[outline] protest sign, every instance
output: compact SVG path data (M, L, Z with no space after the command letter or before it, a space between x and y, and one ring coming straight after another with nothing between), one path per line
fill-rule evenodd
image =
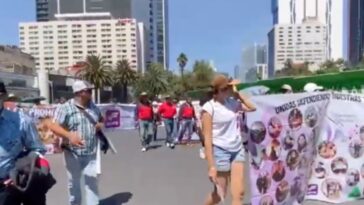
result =
M332 93L332 97L319 133L320 137L316 144L316 150L317 154L312 169L312 176L308 184L308 189L306 199L317 200L334 203L342 203L357 200L363 196L364 180L364 124L364 95L336 93Z
M315 156L315 142L317 141L319 130L322 124L327 107L330 101L331 93L316 93L311 94L274 95L254 97L254 102L257 107L257 111L247 115L247 125L249 129L248 137L248 148L251 155L250 167L250 176L252 187L252 205L299 204L303 202L306 192L311 169L310 168Z

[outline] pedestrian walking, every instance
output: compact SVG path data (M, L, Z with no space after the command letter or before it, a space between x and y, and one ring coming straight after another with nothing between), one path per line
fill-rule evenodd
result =
M204 104L202 114L202 130L205 142L205 151L208 164L208 175L210 179L214 184L214 188L213 192L209 194L204 204L209 205L217 204L225 199L229 182L231 182L232 205L241 205L244 192L244 181L243 177L245 154L242 143L242 139L238 123L238 116L241 111L253 111L256 109L249 99L239 93L234 86L233 81L229 81L224 75L217 75L212 82L213 94L213 99Z
M177 113L176 106L173 104L172 99L170 96L166 96L165 98L165 102L161 104L158 110L158 114L160 115L163 120L166 132L166 146L172 148L170 149L174 149L175 145L174 141L175 141L173 134L175 128L174 123L174 118Z
M14 112L4 108L4 102L9 98L4 83L0 82L0 131L1 135L0 146L1 146L0 153L0 205L46 205L46 193L40 192L32 192L32 195L28 192L19 192L12 186L13 182L10 178L10 172L15 168L15 164L20 155L25 152L37 152L43 154L47 151L46 150L41 141L35 125L29 117L22 112ZM40 188L43 184L39 184Z
M183 138L186 134L187 132L187 137L186 144L190 144L193 132L194 124L197 120L194 107L193 107L191 98L186 98L186 102L181 105L179 110L178 119L179 128L177 136L178 142L182 143Z
M99 109L92 101L92 91L93 87L88 82L78 80L74 82L72 87L74 95L74 98L61 105L56 110L54 120L70 131L77 132L81 135L83 142L83 146L77 146L70 144L65 146L64 155L69 187L69 201L70 205L78 205L83 204L82 200L81 179L83 179L85 184L84 188L86 205L99 205L99 200L96 155L97 151L98 139L97 132L101 130L103 126L103 118ZM89 119L92 117L94 122L98 122L96 125Z
M136 119L139 123L139 134L141 139L142 151L143 152L147 151L148 148L153 136L154 132L154 117L153 108L151 103L148 99L147 93L146 92L142 92L140 96L139 102L135 110L135 115Z
M161 119L160 118L158 114L158 103L157 101L153 101L152 105L153 107L153 114L154 118L153 125L153 141L155 142L157 141L158 127L160 124Z

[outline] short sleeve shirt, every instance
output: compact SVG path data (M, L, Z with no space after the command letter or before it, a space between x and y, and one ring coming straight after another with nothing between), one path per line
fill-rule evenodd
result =
M212 99L203 105L202 110L208 113L212 116L212 144L228 151L234 152L242 149L242 140L239 127L238 120L238 113L241 108L241 104L237 100L233 99L227 99L224 104L219 103Z
M97 139L95 126L90 121L77 107L74 100L72 99L64 104L58 106L55 112L54 119L55 121L70 131L76 132L80 134L86 145L80 148L75 146L69 145L69 149L78 155L92 155L96 153L97 145ZM96 122L100 121L102 115L99 109L95 104L91 102L88 107L85 108L85 111L89 113L93 117Z

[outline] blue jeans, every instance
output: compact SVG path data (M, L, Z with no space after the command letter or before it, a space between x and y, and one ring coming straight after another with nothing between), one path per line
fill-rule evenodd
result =
M139 131L141 139L141 143L143 147L145 147L149 145L151 141L152 137L154 133L154 128L153 121L149 120L151 121L144 120L140 120L139 123Z
M96 159L96 154L92 155L79 156L67 150L64 150L65 163L67 171L68 180L69 196L69 205L82 205L81 179L84 178L85 184L83 187L85 190L86 205L99 205L98 184L97 172Z
M191 119L183 119L180 124L178 135L178 141L181 141L183 138L186 132L187 132L188 140L189 141L190 141L192 136L193 130L193 120Z
M166 132L166 143L174 143L174 135L173 137L174 129L174 124L175 126L174 121L176 120L172 119L163 119Z

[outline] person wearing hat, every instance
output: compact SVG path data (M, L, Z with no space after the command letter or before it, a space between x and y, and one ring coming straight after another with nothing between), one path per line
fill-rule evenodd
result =
M175 127L174 124L175 121L174 118L177 113L176 105L173 102L171 96L167 95L165 98L165 102L161 104L158 110L158 114L160 115L163 120L166 132L166 146L172 148L170 149L174 149L175 145L175 140L173 135Z
M321 86L319 86L315 83L307 83L304 87L304 92L309 92L307 93L314 92L322 91L325 89Z
M282 84L281 90L283 94L289 94L293 93L292 87L290 85L286 84L284 84L283 86Z
M146 152L152 139L154 132L154 115L153 108L151 103L148 99L148 96L146 92L141 92L139 102L135 110L135 117L137 122L138 120L139 124L139 134L141 139L142 151L142 152Z
M232 205L241 205L244 192L244 170L245 152L243 146L243 142L239 126L238 117L240 113L244 111L248 112L255 111L255 107L249 99L238 92L236 88L236 82L230 81L225 75L216 75L212 82L213 98L202 106L202 133L204 137L205 145L205 153L208 164L208 175L210 179L214 184L214 190L208 196L204 204L209 205L217 204L225 198L229 182L231 182Z
M78 146L70 144L65 146L64 154L69 186L69 199L70 205L78 205L83 204L82 199L81 180L84 179L84 186L85 200L87 205L95 205L99 204L98 182L97 177L98 172L97 167L98 163L97 158L98 132L103 128L103 117L100 110L92 101L92 91L94 88L88 81L76 80L72 86L74 97L65 103L58 106L55 112L54 120L65 128L70 131L79 133L81 135L82 143ZM97 125L93 123L97 121Z
M46 150L40 139L38 132L34 123L31 119L22 112L16 112L10 111L4 108L4 102L9 98L4 83L0 82L0 130L1 134L0 147L1 145L0 154L0 205L20 205L23 203L26 205L46 205L46 195L42 194L32 195L18 192L11 187L13 182L9 179L11 170L15 168L15 163L20 155L26 151L32 151L44 154Z
M177 137L178 142L182 142L183 138L187 131L187 139L186 144L190 143L192 137L193 131L194 122L197 120L194 107L193 106L191 97L187 97L185 102L180 107L178 114L178 124L180 124Z

